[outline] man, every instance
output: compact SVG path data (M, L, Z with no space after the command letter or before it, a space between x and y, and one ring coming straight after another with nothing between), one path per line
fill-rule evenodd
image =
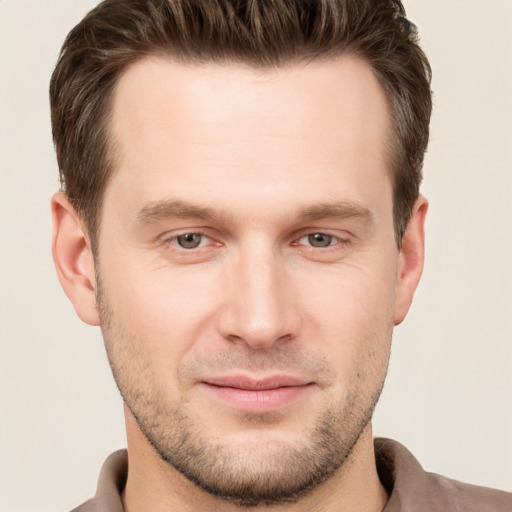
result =
M237 510L243 508L298 511L512 510L512 497L506 493L462 484L424 472L410 453L396 442L372 439L371 417L386 375L393 327L404 320L422 271L426 200L418 193L431 109L430 68L399 1L326 0L320 1L105 0L69 34L51 83L53 129L63 188L52 200L54 227L53 251L59 278L82 321L101 327L111 367L124 400L128 448L106 460L96 498L77 510L87 511Z

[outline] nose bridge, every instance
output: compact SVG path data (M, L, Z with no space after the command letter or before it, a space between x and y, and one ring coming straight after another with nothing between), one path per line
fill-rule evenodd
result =
M247 245L240 250L231 276L228 319L225 326L225 335L231 339L242 340L255 349L267 348L279 340L283 341L296 336L300 323L298 312L292 298L292 289L282 256L269 241L261 238Z

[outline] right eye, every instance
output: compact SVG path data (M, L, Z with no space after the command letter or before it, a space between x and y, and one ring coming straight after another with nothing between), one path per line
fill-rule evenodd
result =
M336 237L323 233L313 233L302 238L301 241L306 241L307 239L307 244L312 247L319 248L323 248L331 246L333 243L337 241Z

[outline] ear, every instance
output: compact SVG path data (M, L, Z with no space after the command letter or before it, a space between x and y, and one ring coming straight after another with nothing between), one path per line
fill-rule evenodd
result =
M426 215L428 208L428 202L423 196L419 196L413 208L412 214L402 241L402 246L400 251L397 287L396 291L395 314L394 324L398 325L404 320L408 312L412 302L413 296L419 282L422 273L424 261L424 246L425 236L424 227Z
M72 303L80 319L86 323L95 326L99 325L99 319L96 306L95 289L95 279L94 260L88 235L82 220L63 192L56 192L51 202L53 231L52 246L52 253L59 280L66 294Z

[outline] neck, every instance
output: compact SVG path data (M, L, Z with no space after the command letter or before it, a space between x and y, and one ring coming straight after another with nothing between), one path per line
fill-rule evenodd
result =
M177 509L183 512L195 512L199 510L206 512L238 512L247 509L214 497L200 489L159 457L139 429L130 411L125 411L127 428L129 463L128 477L123 496L123 501L126 512L169 512ZM371 425L367 424L352 451L343 464L332 477L297 502L277 505L251 507L251 512L338 512L342 511L381 512L387 500L387 495L378 478L375 461Z

